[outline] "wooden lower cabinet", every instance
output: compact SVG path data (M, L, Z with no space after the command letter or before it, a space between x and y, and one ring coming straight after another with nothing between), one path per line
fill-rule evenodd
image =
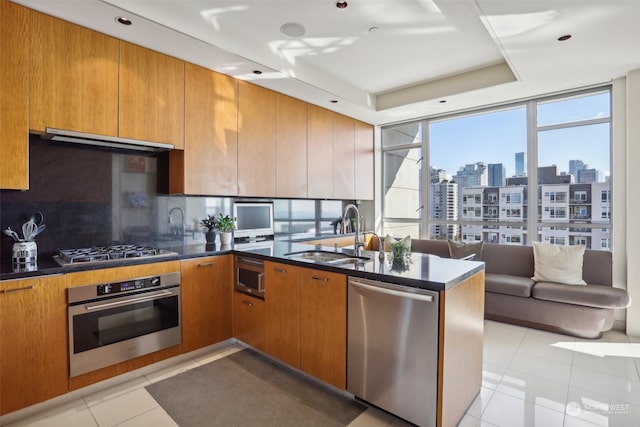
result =
M346 389L347 282L346 275L318 270L302 268L301 273L301 337L300 366L302 370L323 381L341 389Z
M301 315L300 302L300 268L295 266L267 261L265 266L265 352L296 368L300 368L300 319Z
M181 261L181 308L182 330L182 352L187 352L223 341L233 336L232 299L233 289L232 276L233 259L231 255L217 256L191 259Z
M235 291L234 296L234 336L238 339L256 348L264 351L265 333L264 324L265 326L265 304L264 300L241 293Z
M48 277L0 282L0 414L5 414L52 398L68 392L67 331L67 308L64 276L52 276Z

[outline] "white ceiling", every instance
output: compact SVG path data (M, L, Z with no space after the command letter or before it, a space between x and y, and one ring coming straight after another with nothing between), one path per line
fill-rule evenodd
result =
M533 0L349 0L347 9L337 9L333 0L31 0L14 0L24 5L79 24L272 89L374 124L382 124L470 108L609 82L640 66L640 0ZM280 33L280 26L290 22L301 24L307 31L301 38L290 37ZM126 16L134 22L127 28L114 20L116 16ZM565 33L573 37L564 43L556 40ZM262 75L253 74L252 70L262 70Z

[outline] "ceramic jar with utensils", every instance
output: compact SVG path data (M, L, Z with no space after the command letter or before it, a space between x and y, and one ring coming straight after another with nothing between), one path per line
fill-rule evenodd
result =
M16 242L13 244L12 255L13 270L17 269L20 271L33 271L29 268L37 269L37 245L35 241L25 241L21 242Z
M21 240L18 234L9 227L2 232L13 238L15 242L12 248L12 267L14 271L33 271L37 270L37 245L34 239L37 235L43 231L45 227L42 223L43 217L42 213L36 212L31 217L22 227L23 238Z

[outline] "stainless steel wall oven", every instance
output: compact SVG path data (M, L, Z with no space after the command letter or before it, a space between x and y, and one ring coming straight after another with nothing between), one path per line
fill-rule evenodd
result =
M156 276L136 278L118 282L68 288L69 346L70 377L76 376L176 345L181 344L180 289L180 272L176 272Z

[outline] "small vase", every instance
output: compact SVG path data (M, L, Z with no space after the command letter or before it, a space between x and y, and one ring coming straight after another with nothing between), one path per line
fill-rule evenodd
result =
M223 245L230 245L232 241L232 232L220 232L220 243Z
M214 230L208 230L205 234L205 238L207 243L214 243L215 241L216 235L216 231Z

